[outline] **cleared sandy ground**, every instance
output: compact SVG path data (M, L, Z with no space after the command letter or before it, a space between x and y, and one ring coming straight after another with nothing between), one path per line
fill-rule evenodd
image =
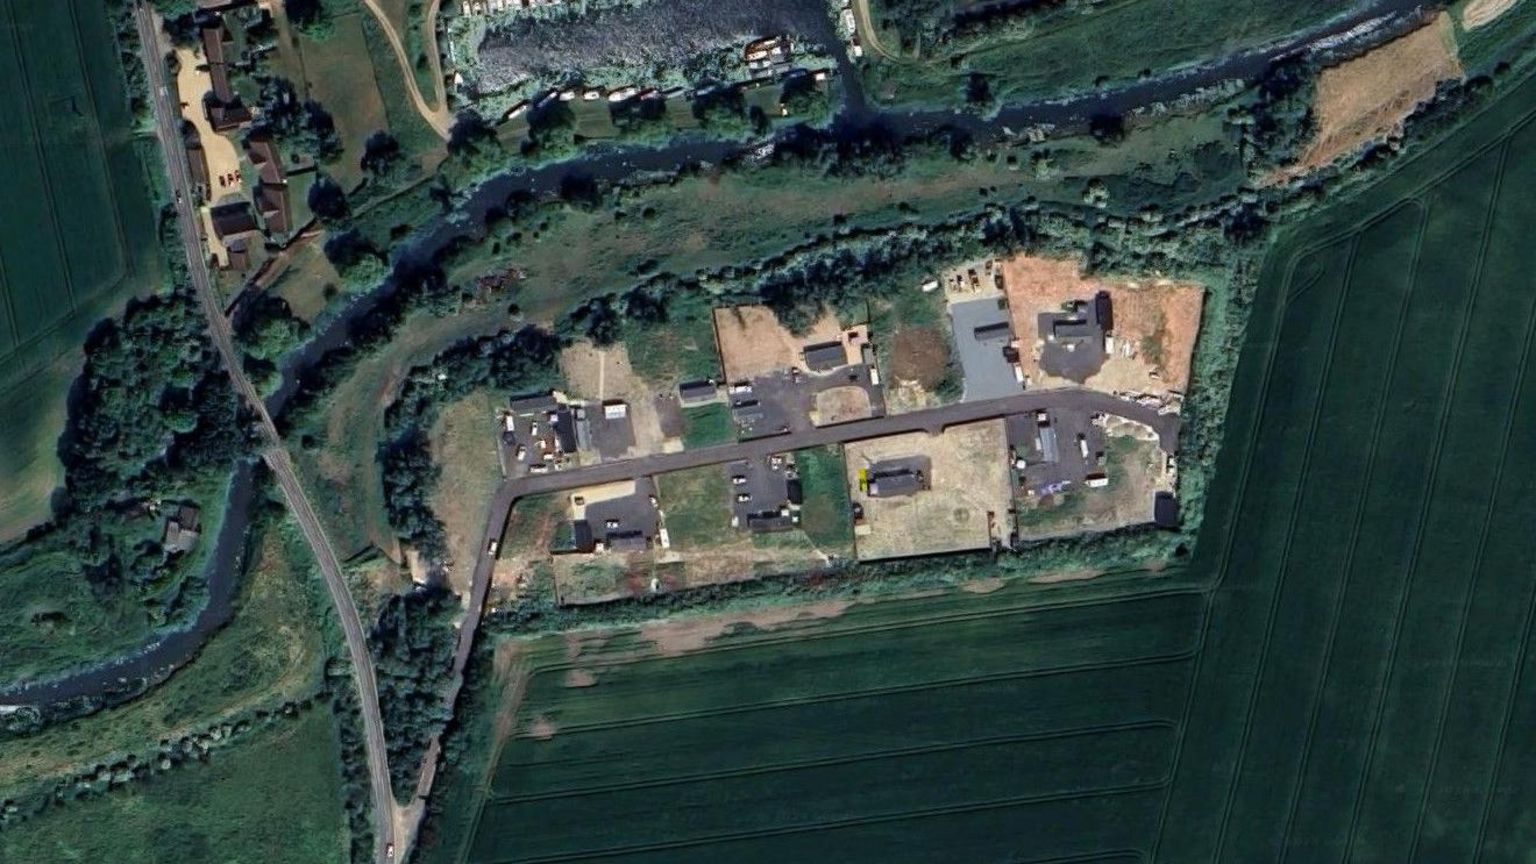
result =
M1467 30L1474 30L1489 23L1502 15L1515 5L1519 0L1473 0L1462 10L1460 21L1462 26Z
M1038 314L1058 310L1069 300L1089 300L1100 290L1109 290L1113 307L1114 351L1100 371L1086 380L1086 386L1110 392L1151 394L1161 397L1183 392L1188 386L1190 367L1202 312L1204 289L1198 284L1162 279L1135 280L1123 278L1084 277L1076 260L1022 255L1001 262L1013 328L1021 346L1021 364L1030 388L1065 386L1075 383L1044 374L1039 367Z
M843 339L846 334L834 315L827 314L817 321L806 334L798 337L782 325L772 310L765 306L739 306L714 309L714 321L725 377L732 382L746 380L790 367L804 368L803 346ZM858 362L858 349L845 342L848 363ZM847 330L867 335L867 328L855 327Z
M984 548L996 537L1004 539L1012 495L1003 420L994 420L951 427L941 434L911 433L849 444L845 450L851 499L864 510L864 523L855 527L855 544L858 558L865 560ZM928 456L931 461L930 488L908 496L874 498L859 490L858 472L872 463L917 455Z
M1298 162L1275 175L1271 180L1288 179L1322 167L1376 139L1400 133L1404 122L1420 103L1433 97L1438 82L1463 77L1450 14L1443 12L1423 26L1354 59L1323 70L1319 76L1314 109L1317 126L1315 138ZM1467 16L1482 0L1469 5Z

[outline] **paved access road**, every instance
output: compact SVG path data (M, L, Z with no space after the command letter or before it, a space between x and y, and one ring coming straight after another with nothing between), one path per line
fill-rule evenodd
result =
M491 540L500 537L516 500L531 495L572 490L588 486L820 446L921 431L936 434L949 426L1057 407L1122 416L1155 429L1162 449L1170 454L1177 450L1180 418L1110 394L1078 388L1031 390L1001 398L958 403L924 410L817 428L794 433L600 464L571 470L508 478L498 487L483 530L481 544L472 578L469 611L460 634L455 661L455 678L461 678L489 588L495 557L488 551Z
M188 271L203 310L209 334L221 356L232 383L249 408L257 415L261 435L266 443L263 454L320 567L343 630L358 691L371 779L377 860L386 864L394 857L396 816L374 670L361 621L348 589L339 562L300 483L288 453L260 395L243 372L229 324L212 283L200 235L193 188L180 132L181 112L167 83L158 28L151 8L141 0L135 11L145 69L156 121L156 128L176 202Z

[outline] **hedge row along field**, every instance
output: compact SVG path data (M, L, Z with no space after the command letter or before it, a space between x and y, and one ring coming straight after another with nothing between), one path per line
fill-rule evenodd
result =
M1536 846L1536 678L1530 640L1536 597L1536 454L1529 431L1536 428L1536 288L1531 277L1536 173L1536 78L1483 105L1459 132L1274 242L1245 350L1217 486L1193 562L1142 581L1008 587L887 602L819 605L808 618L773 608L751 626L721 622L575 634L502 645L501 676L513 682L485 706L503 734L476 733L468 760L494 760L480 780L453 790L455 806L425 850L427 862L933 861L1520 861Z
M0 380L0 540L47 516L48 495L58 472L53 443L62 429L66 389L85 333L122 296L155 283L159 269L154 213L141 159L131 139L133 124L107 10L99 2L0 0L0 73L7 84L0 91L0 202Z
M1536 307L1533 185L1536 181L1536 82L1528 80L1489 106L1452 138L1405 165L1357 199L1331 208L1274 246L1243 359L1222 465L1194 569L1214 574L1216 588L1170 797L1153 850L1158 861L1524 861L1536 844L1536 740L1530 735L1536 704L1529 662L1536 526L1536 375L1530 374Z

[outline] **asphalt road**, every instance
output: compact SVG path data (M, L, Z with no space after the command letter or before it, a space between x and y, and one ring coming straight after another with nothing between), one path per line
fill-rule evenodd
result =
M1121 416L1147 425L1157 432L1161 448L1170 454L1177 450L1180 421L1178 415L1158 413L1155 409L1105 393L1077 388L1032 390L1001 398L961 403L746 441L605 463L572 470L507 478L497 489L482 534L481 544L472 578L469 610L460 634L455 660L456 679L462 675L489 588L495 556L489 553L490 541L501 536L514 503L523 497L578 488L801 449L920 431L938 434L947 426L1060 407Z
M267 444L262 453L320 566L346 641L359 697L371 780L377 859L382 864L392 861L395 842L395 810L375 674L362 623L345 582L339 562L300 483L289 456L258 391L244 375L229 324L213 285L200 235L193 189L180 133L180 109L168 87L157 28L150 8L141 1L136 8L136 19L159 139L175 197L189 273L207 322L208 333L221 356L234 387L259 420L260 433Z

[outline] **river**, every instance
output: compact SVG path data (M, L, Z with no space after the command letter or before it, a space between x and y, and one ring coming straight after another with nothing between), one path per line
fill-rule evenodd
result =
M902 110L874 108L864 96L858 72L841 46L825 0L782 0L783 7L795 13L806 36L835 47L841 103L832 127L835 134L879 124L905 136L917 136L945 127L961 128L981 144L1035 124L1070 126L1102 113L1122 114L1142 106L1170 102L1190 93L1234 79L1253 79L1272 62L1370 23L1377 38L1406 29L1424 14L1418 0L1382 0L1278 43L1141 82L1069 98L1008 106L989 118L966 111L922 109ZM236 472L226 517L207 571L210 600L192 624L109 664L56 680L0 690L0 704L52 703L132 689L135 681L160 679L189 659L230 616L249 514L251 469L247 464ZM677 170L700 163L717 163L745 151L750 145L688 138L660 147L598 145L570 161L500 174L481 184L455 212L415 231L395 252L396 262L426 262L453 240L476 232L488 210L502 205L516 189L552 194L568 176L586 176L609 182L648 172ZM281 364L285 383L267 399L268 410L275 418L294 395L299 377L322 362L327 353L345 345L355 324L371 313L396 290L393 282L387 281L359 297Z

